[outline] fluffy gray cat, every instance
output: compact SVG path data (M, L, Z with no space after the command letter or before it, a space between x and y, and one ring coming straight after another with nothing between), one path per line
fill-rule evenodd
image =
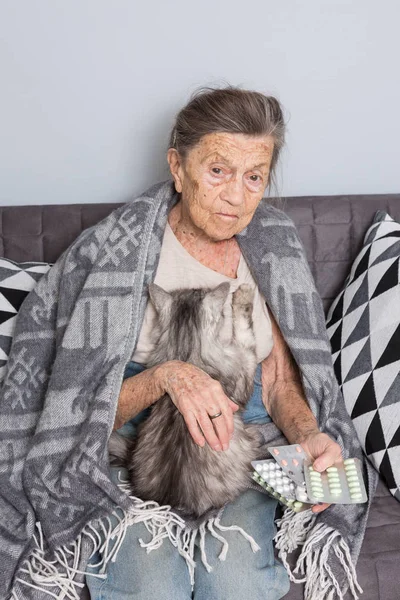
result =
M257 459L260 451L260 440L253 426L243 424L241 415L252 393L254 376L257 365L252 317L254 293L249 285L243 284L232 294L232 338L228 341L221 334L223 319L223 307L229 292L229 283L223 283L213 290L206 289L180 290L168 293L154 283L149 286L149 295L158 315L153 332L155 348L146 367L172 360L179 360L192 363L220 382L224 391L240 408L234 415L234 433L227 451L215 451L206 443L202 448L195 443L182 416L167 394L152 405L150 416L139 426L137 438L131 443L113 432L109 444L110 454L119 457L128 469L133 493L144 500L153 500L180 510L186 516L197 518L212 508L219 508L239 495L247 486L251 461Z

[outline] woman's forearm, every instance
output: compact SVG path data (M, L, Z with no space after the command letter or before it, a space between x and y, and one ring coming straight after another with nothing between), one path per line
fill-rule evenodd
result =
M283 432L285 436L290 443L300 443L311 434L319 431L316 419L310 409L307 402L302 389L301 382L283 382L272 386L270 393L271 395L269 405L270 416L279 429Z
M302 385L299 369L272 315L271 319L274 343L271 353L262 361L262 392L264 404L273 421L284 434L290 443L299 443L310 434L319 432L317 422L308 404Z
M162 376L160 378L161 364L143 371L135 376L129 377L123 381L118 401L117 411L114 423L114 430L119 428L146 408L163 396L165 392L162 383Z

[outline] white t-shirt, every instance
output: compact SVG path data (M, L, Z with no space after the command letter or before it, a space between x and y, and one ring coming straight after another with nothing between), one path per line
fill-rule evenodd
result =
M253 307L253 319L256 342L256 351L258 363L269 355L273 346L273 340L271 324L265 301L258 288L242 255L238 267L237 278L232 278L214 271L193 258L178 240L167 222L162 244L159 262L154 282L166 291L171 291L182 288L214 288L223 282L230 282L230 290L224 308L224 327L222 333L230 340L232 331L232 293L243 283L250 284L255 291ZM146 364L149 354L153 349L150 340L150 333L154 324L155 310L149 299L145 310L144 319L132 360L141 364Z

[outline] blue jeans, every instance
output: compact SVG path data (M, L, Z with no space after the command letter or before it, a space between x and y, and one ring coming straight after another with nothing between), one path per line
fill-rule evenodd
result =
M110 562L107 567L107 576L105 580L90 576L86 578L92 600L202 600L241 600L248 597L254 600L278 600L288 593L290 583L284 567L275 559L272 541L276 531L274 522L276 501L263 493L253 490L247 490L225 508L220 522L224 525L237 524L254 538L262 549L254 554L249 544L238 532L224 530L223 535L229 543L229 550L225 561L219 561L218 556L221 550L221 542L210 535L206 536L206 552L208 561L214 569L209 574L201 561L200 549L197 541L194 556L196 563L194 588L192 592L188 569L185 560L166 538L161 547L147 554L139 545L138 540L150 541L150 534L141 522L128 528L125 538L119 550L116 562ZM271 420L262 402L261 389L261 365L258 365L254 381L254 392L243 414L244 422L263 423ZM146 409L121 428L119 433L134 438L136 426L149 415L150 410ZM124 378L136 375L143 370L143 366L131 361L125 368ZM113 467L111 476L116 483L119 469ZM101 558L96 554L91 561L94 565ZM113 524L117 524L116 518L111 518Z

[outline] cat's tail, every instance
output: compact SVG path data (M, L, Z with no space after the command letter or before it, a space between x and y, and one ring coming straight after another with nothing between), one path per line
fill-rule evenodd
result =
M129 456L135 442L124 437L115 431L113 431L109 439L108 444L108 449L110 457L110 465L122 467L123 466L127 466Z

